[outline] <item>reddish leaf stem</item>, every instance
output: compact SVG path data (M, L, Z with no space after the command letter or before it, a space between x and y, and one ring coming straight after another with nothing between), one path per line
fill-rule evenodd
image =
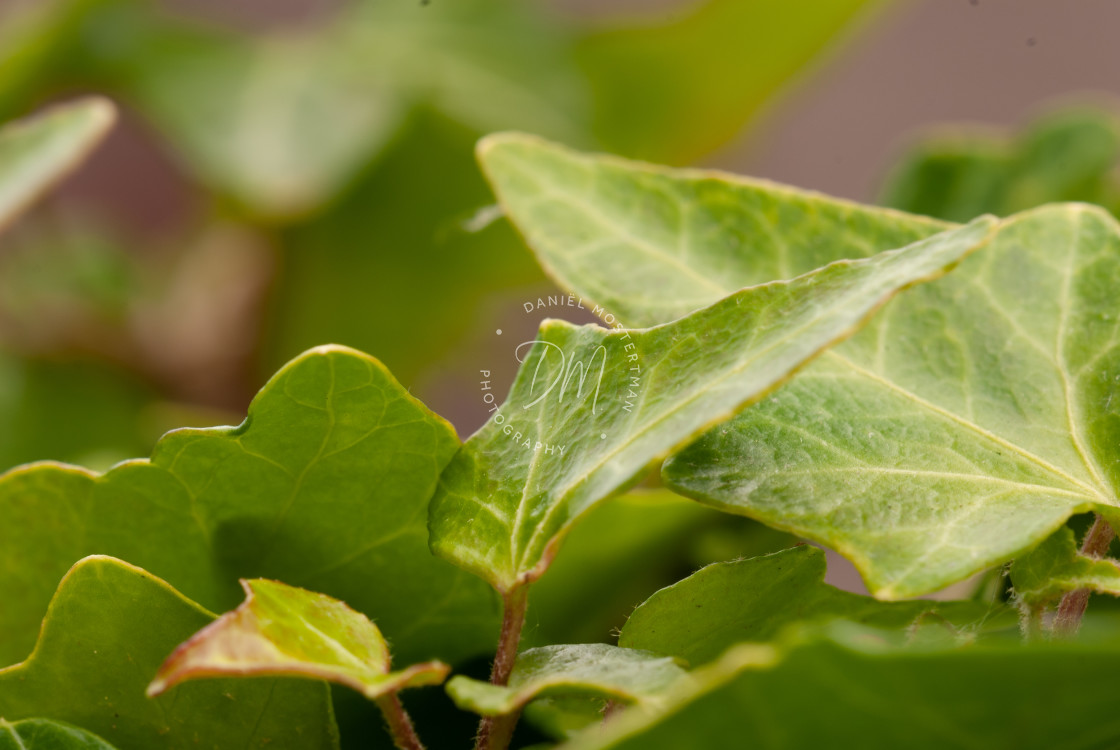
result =
M414 728L412 721L396 693L390 693L378 698L376 702L383 714L386 721L395 746L401 750L426 750Z
M1090 589L1079 589L1066 593L1062 598L1054 622L1054 631L1060 634L1070 636L1077 633L1091 593ZM1104 557L1114 536L1114 529L1098 514L1082 542L1081 554L1089 557L1098 558Z
M503 596L503 618L500 636L490 679L491 684L503 686L507 685L516 660L519 643L526 616L528 601L528 585L524 584L516 587ZM483 718L480 724L475 746L476 750L504 750L508 747L520 715L520 710L509 714Z

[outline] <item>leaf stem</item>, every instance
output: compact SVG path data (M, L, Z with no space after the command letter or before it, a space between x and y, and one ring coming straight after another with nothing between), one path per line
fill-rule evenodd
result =
M1067 592L1062 598L1054 622L1054 631L1068 637L1076 634L1087 606L1091 592L1088 588ZM1114 535L1111 525L1098 514L1083 541L1080 552L1084 557L1101 558L1106 554Z
M392 692L377 698L376 702L386 721L395 746L401 750L426 750L417 734L410 717L400 700L396 692Z
M503 686L507 685L515 663L528 605L528 584L521 584L503 595L503 618L500 636L490 679L491 684ZM505 750L509 744L520 715L520 710L507 714L483 718L480 724L475 746L476 750Z
M1043 616L1046 608L1041 603L1021 601L1018 604L1020 619L1020 628L1023 639L1029 641L1037 639L1044 633Z

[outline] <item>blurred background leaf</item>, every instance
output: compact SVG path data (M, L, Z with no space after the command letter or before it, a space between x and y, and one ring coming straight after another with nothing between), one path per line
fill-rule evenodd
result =
M1120 118L1104 104L1094 107L1082 105L1059 109L1038 117L1020 133L1013 135L966 128L934 133L912 146L888 179L880 199L884 205L961 223L985 212L1005 216L1050 202L1077 201L1096 203L1116 213L1120 206L1120 185L1114 172L1120 155Z
M484 132L515 127L581 145L674 160L699 159L733 138L765 101L860 15L866 0L829 0L807 16L777 1L706 0L668 11L654 9L593 20L546 4L499 0L440 2L337 1L295 21L257 24L225 22L202 2L139 0L49 0L9 5L0 20L0 117L10 117L77 90L110 94L123 107L126 126L115 154L146 138L140 171L172 207L153 233L129 208L107 213L88 195L112 179L109 156L81 195L62 195L0 242L4 295L2 340L10 356L77 363L134 395L132 408L106 411L124 415L109 453L145 452L137 415L161 399L236 412L273 369L308 347L331 341L370 351L466 431L478 427L485 415L463 407L481 342L479 321L519 312L518 300L551 289L506 224L469 232L463 224L493 200L473 161L473 142ZM74 459L107 442L93 437L52 448L49 430L0 465L32 457ZM33 401L24 400L22 410L34 422Z
M626 25L622 20L588 34L577 43L577 55L594 91L594 132L611 152L660 163L687 164L702 158L735 136L747 122L789 79L813 61L834 37L872 3L862 0L816 0L810 7L780 0L711 0L684 6L665 19Z

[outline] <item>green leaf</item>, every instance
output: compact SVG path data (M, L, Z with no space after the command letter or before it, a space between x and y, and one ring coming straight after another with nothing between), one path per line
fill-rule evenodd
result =
M500 686L458 675L449 680L446 690L459 707L488 717L518 712L537 697L591 695L650 706L658 705L659 697L686 677L686 673L673 659L644 651L601 644L547 646L527 650L518 655L508 686Z
M1080 589L1120 596L1120 566L1113 560L1095 558L1079 554L1077 543L1071 528L1064 526L1030 553L1015 560L1011 567L1010 573L1016 596L1026 602L1043 603L1056 599L1066 592Z
M1058 201L1087 201L1113 208L1120 207L1120 190L1113 171L1120 154L1120 124L1113 113L1103 109L1077 107L1051 113L1038 120L1016 138L984 132L971 133L967 130L932 135L914 146L888 180L881 202L892 207L954 221L965 221L983 212L1004 215Z
M791 278L840 259L864 257L883 250L905 246L949 228L948 224L842 201L765 182L708 171L667 169L606 156L585 155L534 137L520 134L499 134L482 139L477 156L506 214L522 233L543 267L563 287L583 295L585 307L590 299L630 327L659 325L707 306L747 286Z
M713 660L734 644L750 641L761 642L772 640L787 626L804 620L844 619L875 627L900 629L925 622L945 624L952 631L995 618L1004 625L1015 626L1015 617L1001 617L1003 608L991 612L988 605L978 602L944 602L921 601L886 603L844 591L823 583L826 570L824 553L819 548L803 545L762 557L712 564L674 585L657 592L633 612L620 634L619 645L677 657L695 667Z
M265 576L326 592L377 618L381 628L405 663L439 657L453 661L489 648L496 632L497 603L486 587L427 551L426 509L439 473L459 444L450 426L410 396L375 359L342 347L325 347L305 353L276 374L256 397L241 427L177 430L161 438L150 460L127 461L103 475L56 464L38 464L13 470L0 479L0 588L0 658L16 659L29 648L54 584L72 562L88 554L112 554L132 561L173 584L191 598L217 610L230 610L242 599L237 578Z
M672 489L724 510L746 515L832 547L852 560L880 599L924 594L1020 555L1046 538L1073 513L1094 509L1115 516L1117 410L1114 404L1117 314L1111 290L1120 284L1120 237L1111 216L1089 206L1062 205L1026 212L1003 223L991 244L943 281L921 287L899 298L854 339L828 352L776 395L715 430L665 464L663 476ZM866 255L939 226L922 218L828 199L781 186L579 155L538 141L506 136L483 150L482 160L496 180L508 213L559 280L575 292L627 311L624 320L645 324L667 320L751 280L752 275L785 277L838 257ZM630 263L640 283L625 284L622 263ZM615 297L596 296L613 287Z
M1094 509L1115 517L1117 410L1112 405L1116 366L1116 313L1112 290L1120 280L1120 235L1112 218L1097 208L1065 204L1021 214L1005 222L989 247L944 281L902 297L862 335L806 371L790 389L667 461L664 476L679 491L733 512L741 512L832 546L853 560L877 597L896 598L926 593L1023 554L1055 531L1072 514Z
M252 40L229 34L216 34L151 24L137 35L147 47L133 52L128 59L144 63L121 73L131 97L181 151L187 167L205 183L230 196L266 219L295 217L310 212L345 186L374 156L404 120L404 107L390 90L385 69L365 64L333 34L308 32ZM331 138L321 138L323 122L331 122Z
M874 631L839 623L814 636L810 632L771 647L746 643L733 649L715 663L691 673L693 680L665 697L666 709L654 712L631 709L563 746L565 750L710 748L742 748L745 736L758 749L826 747L892 750L901 747L930 750L953 747L993 750L1044 750L1048 748L1106 748L1120 742L1120 722L1111 709L1116 668L1120 668L1120 646L1115 638L1097 643L980 643L963 647L903 648Z
M570 56L568 38L520 3L490 0L465 0L426 8L412 3L355 3L319 23L254 37L166 19L142 6L104 15L98 22L124 40L108 51L95 46L89 51L99 79L119 90L161 129L184 156L185 166L212 188L230 196L266 222L294 220L312 213L343 192L398 134L416 107L427 106L479 132L510 126L538 129L568 138L584 133L584 91ZM332 138L321 138L323 122L331 122Z
M759 0L706 0L665 16L665 20L645 19L590 33L579 45L578 56L590 79L595 96L596 132L609 147L632 156L677 162L693 162L740 133L743 126L789 79L806 68L841 30L847 30L871 3L861 0L830 0L814 3L812 13L803 13L798 6Z
M629 332L546 320L520 370L508 399L495 416L461 448L442 475L430 512L432 550L487 579L503 594L537 578L545 571L564 533L587 509L636 480L642 471L710 425L727 418L781 385L790 374L825 348L853 332L888 299L907 286L936 277L984 242L994 224L985 219L901 250L862 261L838 263L791 281L745 289L706 309L667 325ZM577 382L589 373L596 366L602 374L594 392Z
M338 742L326 684L291 680L217 681L183 687L174 695L150 700L144 696L144 688L169 650L214 617L150 573L110 557L90 557L76 564L64 578L51 602L36 649L25 662L0 671L0 715L9 720L44 718L67 722L90 730L122 750L142 750L204 747L335 748Z
M0 131L0 231L7 227L18 215L49 188L74 170L105 135L115 120L115 109L106 99L93 98L66 105L58 106L32 117L5 125Z
M326 680L349 686L372 700L407 687L442 683L450 668L438 661L415 665L391 673L389 648L377 627L367 618L336 599L269 580L241 581L247 600L235 610L224 615L180 645L164 663L146 692L152 697L190 679L236 675L284 675Z
M113 747L94 735L81 729L58 722L41 719L27 719L15 722L9 722L0 717L0 750L114 750Z

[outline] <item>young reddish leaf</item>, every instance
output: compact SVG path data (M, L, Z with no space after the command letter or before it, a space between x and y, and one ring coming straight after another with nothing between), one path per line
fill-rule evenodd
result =
M372 700L406 687L439 684L445 679L450 667L438 661L422 663L392 673L388 646L377 627L367 618L337 599L273 581L259 579L241 581L247 600L235 610L224 615L178 647L164 663L146 692L153 697L186 680L233 675L285 675L327 680L349 686Z

